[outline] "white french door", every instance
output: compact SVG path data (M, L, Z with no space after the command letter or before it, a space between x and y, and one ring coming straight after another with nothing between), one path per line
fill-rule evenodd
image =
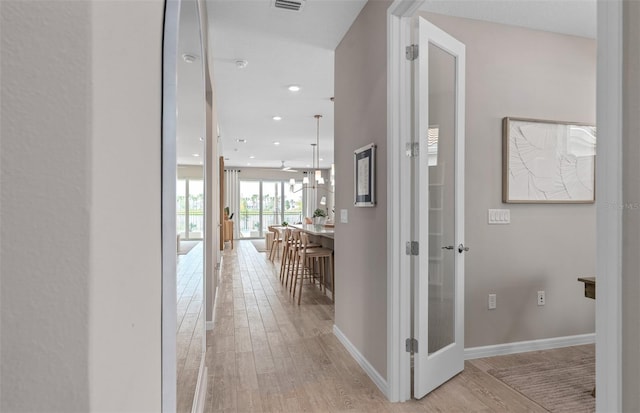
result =
M464 240L464 130L465 108L465 46L448 34L419 16L414 23L414 43L418 44L417 57L413 62L414 112L414 143L419 148L413 169L413 238L419 241L419 253L414 263L412 304L413 310L413 398L421 398L463 370L464 366Z

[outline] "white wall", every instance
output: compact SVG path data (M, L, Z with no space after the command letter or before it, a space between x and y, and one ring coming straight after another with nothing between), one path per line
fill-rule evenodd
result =
M161 399L161 331L160 176L161 68L163 1L139 2L7 2L1 2L2 38L2 167L1 174L2 230L0 244L2 259L1 357L2 373L0 411L160 411Z
M89 361L91 410L159 411L161 398L161 350L160 346L161 270L160 152L161 132L161 69L163 1L156 0L141 2L92 2L92 126L91 179L92 191L91 230L90 357Z

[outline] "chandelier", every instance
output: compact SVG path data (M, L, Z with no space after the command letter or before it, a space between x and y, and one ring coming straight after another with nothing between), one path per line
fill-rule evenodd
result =
M289 182L290 186L290 191L295 193L303 190L304 189L320 189L329 192L334 192L326 188L317 186L326 184L320 168L319 145L319 138L320 120L323 116L319 114L313 116L317 120L316 129L316 142L311 144L312 148L312 171L305 172L306 176L303 177L302 183L302 187L296 190L293 189L296 183L295 178L291 178ZM313 179L310 179L310 175L312 175Z

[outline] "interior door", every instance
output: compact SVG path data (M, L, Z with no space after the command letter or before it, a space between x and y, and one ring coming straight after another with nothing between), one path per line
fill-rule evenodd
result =
M418 45L418 55L414 62L414 137L420 151L414 167L414 227L418 233L413 236L419 240L419 252L413 275L413 334L418 346L413 348L413 398L421 398L463 370L464 366L464 266L464 146L465 92L465 46L448 34L419 16L416 21L414 35Z

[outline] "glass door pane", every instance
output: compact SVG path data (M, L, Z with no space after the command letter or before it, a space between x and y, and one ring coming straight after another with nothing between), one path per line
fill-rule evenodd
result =
M186 180L178 179L176 185L176 231L181 237L183 239L187 238L186 229Z
M455 183L454 179L455 141L455 82L456 64L455 57L434 44L429 44L429 135L428 139L429 157L429 241L430 248L429 279L429 332L428 353L434 353L455 341L455 258L458 253L455 249ZM454 249L441 249L447 246L454 246Z
M285 183L285 186L284 217L283 220L290 224L300 223L303 219L303 194L304 190L300 190L301 187L294 186L294 190L298 189L298 192L293 192L291 186Z
M260 181L240 181L240 214L236 223L239 227L240 238L256 238L260 236Z
M188 219L189 239L202 239L204 231L204 180L189 180L188 187L189 194L188 199L188 212L189 210Z
M268 227L272 225L278 225L282 223L282 181L263 181L262 184L262 220L261 218L262 226L260 236L264 236L265 233L268 232Z

